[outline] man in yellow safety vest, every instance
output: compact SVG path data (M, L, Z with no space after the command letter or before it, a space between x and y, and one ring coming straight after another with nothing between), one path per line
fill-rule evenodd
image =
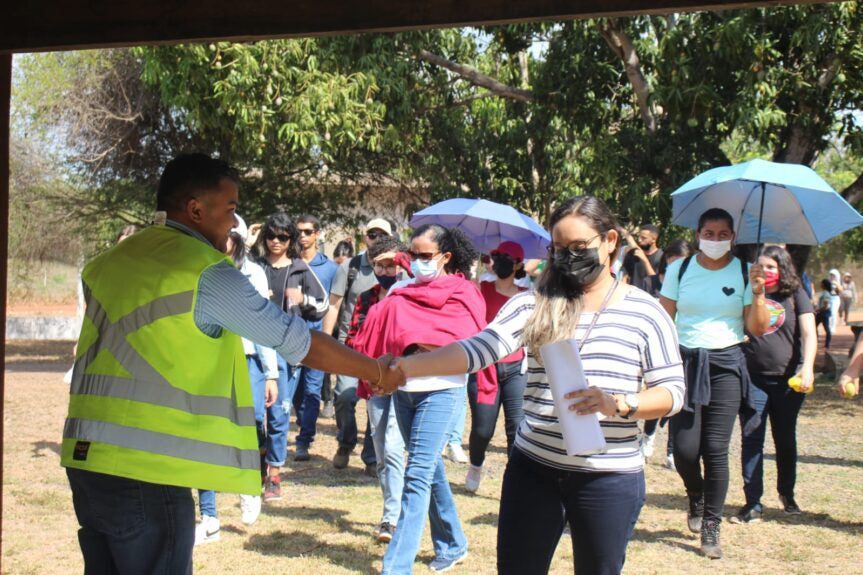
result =
M376 361L352 351L320 332L310 332L303 321L287 315L259 294L223 253L238 204L238 174L227 163L202 154L189 154L171 160L160 178L156 209L166 213L166 222L143 230L92 260L82 274L87 309L77 350L61 456L71 485L86 573L191 573L195 513L190 487L260 496L261 485L260 462L251 388L240 336L275 349L287 362L361 378L383 385L385 378L397 378L401 373L387 369L388 357Z

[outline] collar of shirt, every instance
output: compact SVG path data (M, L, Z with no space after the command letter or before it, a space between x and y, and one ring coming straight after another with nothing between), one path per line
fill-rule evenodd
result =
M207 239L200 233L193 229L185 225L174 220L167 219L166 226L171 227L198 239L208 245L214 247L211 242Z

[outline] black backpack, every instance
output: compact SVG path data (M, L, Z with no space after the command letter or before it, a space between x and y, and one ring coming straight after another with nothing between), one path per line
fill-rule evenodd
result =
M362 253L351 258L349 262L349 270L347 280L346 288L344 297L347 299L347 296L359 272L361 265L361 261Z

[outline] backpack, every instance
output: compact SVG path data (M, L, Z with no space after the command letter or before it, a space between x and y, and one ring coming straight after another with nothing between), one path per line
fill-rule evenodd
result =
M362 253L351 258L349 262L349 269L344 297L346 299L357 276L359 272L361 265L361 261Z
M741 272L743 277L744 285L744 291L748 285L749 279L749 271L747 267L747 263L742 259L738 257L741 267ZM678 285L683 277L691 261L694 256L690 255L691 256L687 256L681 265L678 272Z

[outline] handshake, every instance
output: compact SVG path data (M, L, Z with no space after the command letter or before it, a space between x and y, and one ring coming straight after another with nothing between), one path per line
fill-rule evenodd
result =
M391 354L385 354L377 359L378 372L379 376L377 381L368 381L375 395L389 395L405 384L407 377L404 370L403 365L405 358L397 358Z

